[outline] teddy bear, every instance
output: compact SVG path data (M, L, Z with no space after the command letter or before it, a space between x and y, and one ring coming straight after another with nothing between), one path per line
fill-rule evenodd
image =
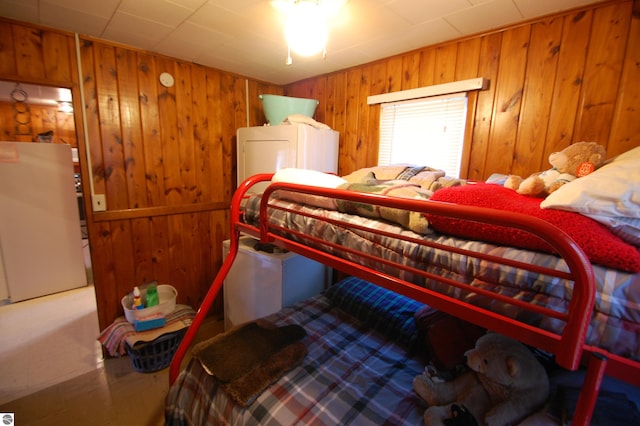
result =
M520 194L538 197L545 197L563 185L592 172L605 162L606 149L601 145L595 142L579 142L568 146L564 150L549 154L549 162L553 168L542 172L535 173L524 179L516 175L507 176L504 186L515 190Z
M474 348L465 353L467 369L453 380L443 381L424 373L414 378L413 384L415 392L429 405L424 415L425 424L429 426L453 424L454 417L468 411L467 417L472 416L478 424L490 426L504 426L513 424L527 417L543 406L549 395L549 381L544 367L526 346L515 340L500 334L490 332L478 338ZM474 424L472 420L465 424Z

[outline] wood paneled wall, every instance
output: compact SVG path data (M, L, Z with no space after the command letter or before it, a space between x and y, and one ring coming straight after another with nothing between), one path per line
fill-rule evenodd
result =
M57 107L47 105L29 104L27 113L20 114L16 121L14 106L11 102L0 102L0 140L7 141L38 142L38 134L50 131L53 131L53 143L69 144L73 147L77 147L75 124L73 114L63 112L59 112ZM29 125L21 124L25 122L24 115L28 114Z
M314 97L320 101L316 118L341 132L339 171L343 175L358 168L375 165L377 160L379 106L367 106L367 96L478 77L490 79L490 87L470 99L474 122L468 147L470 154L466 178L485 179L493 173L512 173L525 176L549 168L548 155L574 142L583 140L596 141L606 146L608 156L614 156L640 144L640 8L640 0L608 2L489 33L429 47L343 71L316 77L286 86L285 93L292 96Z
M282 88L243 77L150 53L82 37L79 41L82 74L79 79L75 35L2 19L0 23L0 79L72 88L77 128L94 279L100 327L104 328L123 312L119 300L136 285L153 280L174 285L179 290L178 302L198 307L222 261L222 241L228 237L228 208L235 185L235 134L238 127L263 124L265 120L258 97L260 93L282 94ZM107 211L93 212L89 181L91 176L94 194L105 194ZM166 89L157 78L163 72L170 72L175 78L175 86ZM85 123L89 149L84 146L84 128ZM86 101L80 102L80 80ZM218 300L217 312L221 314L222 304Z
M482 76L491 80L490 88L473 98L474 123L472 131L468 177L482 179L494 172L526 174L547 168L547 154L578 140L596 140L606 145L610 156L639 145L640 73L640 1L609 1L574 13L565 14L462 40L429 47L381 61L279 87L178 60L88 38L80 37L81 76L77 68L75 35L0 18L0 79L71 88L74 99L76 130L80 154L100 327L106 327L122 312L119 299L136 285L153 279L175 285L179 292L178 301L197 307L221 263L221 242L228 237L228 207L235 184L235 132L238 127L265 123L258 97L261 92L318 98L320 102L315 118L340 131L340 173L377 163L378 107L366 105L370 95ZM95 194L106 194L107 212L92 211L88 181L91 175ZM167 71L175 76L175 86L167 89L159 84L158 74ZM80 103L80 80L86 98ZM84 149L85 127L90 150Z
M91 149L89 154L95 193L105 194L108 212L93 214L94 225L90 231L91 250L95 255L94 276L102 277L98 291L102 311L109 313L100 317L103 324L113 320L122 296L135 285L153 280L174 285L179 290L179 302L198 307L222 261L222 241L228 237L228 208L235 185L236 129L247 125L247 107L250 113L249 125L262 124L258 92L281 92L279 88L251 81L249 87L251 102L246 106L246 78L173 59L90 40L83 40L81 48L82 80L84 84L86 119ZM175 86L167 88L161 85L157 76L166 71L174 76ZM217 310L222 311L219 300Z

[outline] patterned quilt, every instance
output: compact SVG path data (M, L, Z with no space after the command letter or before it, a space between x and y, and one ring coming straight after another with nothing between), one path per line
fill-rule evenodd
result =
M358 320L330 304L329 299L320 295L266 317L277 325L300 324L309 335L305 339L309 353L300 366L295 368L266 390L246 409L236 404L221 390L215 380L205 372L197 361L191 361L170 389L166 402L165 415L167 425L328 425L422 425L425 406L413 391L412 379L423 371L424 359L408 357L406 348L393 343Z

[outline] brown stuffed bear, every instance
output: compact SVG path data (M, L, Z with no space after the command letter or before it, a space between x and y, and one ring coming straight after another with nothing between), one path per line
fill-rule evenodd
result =
M575 179L586 175L592 172L605 162L606 154L605 147L594 142L579 142L568 146L562 151L551 153L548 160L553 167L547 171L535 173L523 180L520 176L510 174L503 186L516 190L520 194L538 197L545 197L563 185Z
M415 377L413 383L415 391L429 406L423 415L426 426L443 425L455 415L454 411L462 409L468 411L478 423L490 426L506 426L522 420L532 414L546 402L549 394L549 382L545 369L526 346L508 337L495 333L488 333L478 339L475 347L466 353L469 370L451 381L443 381L437 382L426 374Z

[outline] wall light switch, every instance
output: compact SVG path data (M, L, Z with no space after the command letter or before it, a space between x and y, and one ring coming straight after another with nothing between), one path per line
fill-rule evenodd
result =
M94 194L92 198L93 210L93 211L98 212L106 211L106 198L104 194Z

